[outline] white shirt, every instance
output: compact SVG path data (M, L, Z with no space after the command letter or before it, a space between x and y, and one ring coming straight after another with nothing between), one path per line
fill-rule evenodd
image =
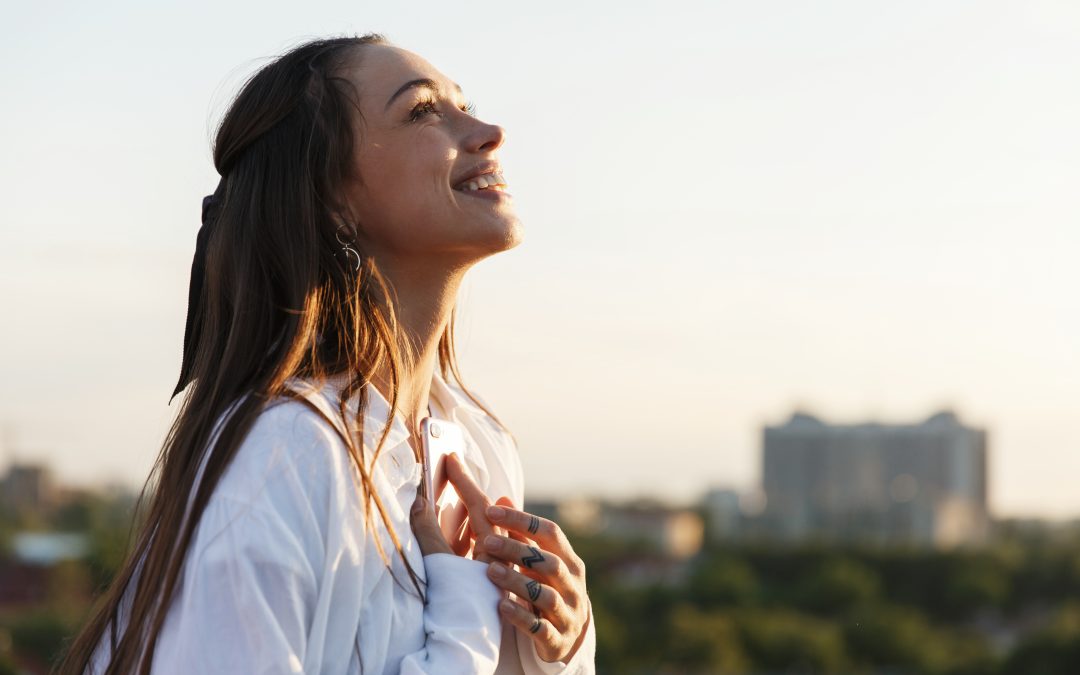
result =
M155 648L152 673L259 673L353 674L484 673L531 675L594 675L595 633L590 606L585 639L569 663L541 661L529 634L501 617L496 603L508 594L486 577L487 563L447 553L422 555L408 518L422 471L407 440L411 434L398 413L371 475L401 546L415 573L427 582L428 605L423 605L377 511L373 511L374 531L365 529L357 469L338 433L304 403L283 398L261 412L216 486L196 529L179 584ZM492 502L504 494L520 507L524 502L524 479L514 440L456 385L446 382L435 368L429 396L435 416L459 423L465 433L464 463ZM389 404L377 389L369 385L365 429L367 463L385 425ZM295 379L288 384L337 421L337 392L342 380L334 379L319 391L307 381ZM107 630L90 673L103 672L109 649ZM376 535L390 561L395 580L375 547ZM121 610L121 626L126 619L127 603ZM357 396L353 397L350 410L355 416ZM129 604L135 578L124 599Z

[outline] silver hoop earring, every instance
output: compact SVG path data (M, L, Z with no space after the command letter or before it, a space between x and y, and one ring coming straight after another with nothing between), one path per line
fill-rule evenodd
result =
M348 242L342 240L341 235L341 231L345 228L340 224L335 234L338 243L342 245L342 250L345 254L346 259L348 259L350 254L355 258L356 266L356 270L359 271L361 264L361 258L357 251L349 246Z

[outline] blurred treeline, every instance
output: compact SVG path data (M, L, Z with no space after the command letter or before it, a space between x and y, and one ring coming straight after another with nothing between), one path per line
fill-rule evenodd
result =
M93 600L113 579L124 559L133 531L134 498L128 493L106 494L88 491L80 494L54 510L44 513L29 509L0 508L0 573L10 578L0 580L0 586L7 588L22 586L26 594L37 599L32 607L10 604L0 605L0 675L20 673L45 673L58 660L66 640L74 634L88 616ZM89 545L86 555L79 559L59 561L45 568L17 564L13 543L16 532L49 532L86 533Z
M588 566L587 582L597 627L597 664L599 672L623 675L642 673L736 673L755 674L833 673L965 675L1051 675L1080 673L1080 535L1057 536L1000 527L994 545L976 550L944 551L847 547L710 544L692 559L670 561L644 543L569 532L571 541ZM13 570L12 534L25 530L89 532L91 547L85 558L56 563L40 572L41 596L34 608L0 608L0 674L47 671L86 616L94 597L111 579L123 558L131 526L131 500L86 494L48 516L7 512L0 519L0 569Z
M748 674L833 673L964 675L1075 675L1080 673L1080 537L1026 533L1000 526L993 545L975 550L936 551L923 549L842 547L809 544L783 547L764 544L712 545L679 566L677 578L651 582L623 572L652 554L645 545L571 533L571 541L588 566L587 582L598 628L597 668L606 673L744 673Z

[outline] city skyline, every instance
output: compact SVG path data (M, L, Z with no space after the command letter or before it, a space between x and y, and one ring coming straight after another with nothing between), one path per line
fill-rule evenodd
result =
M693 500L712 484L754 485L760 429L801 408L833 423L919 420L947 407L990 434L990 501L995 513L1065 518L1080 513L1080 358L1079 202L1080 112L1080 5L1053 0L1014 3L825 1L816 3L556 3L488 9L422 2L403 7L335 2L213 5L202 0L170 7L132 3L13 6L0 32L0 83L7 98L0 159L0 293L9 301L0 346L0 421L26 458L47 458L65 478L143 483L177 408L166 404L179 373L189 275L202 198L217 184L209 149L215 124L242 80L265 60L309 36L374 31L419 54L463 87L479 115L508 131L499 157L525 230L521 246L476 264L462 287L457 338L465 380L518 436L528 495L657 494L675 503Z
M910 433L923 438L929 433L932 441L942 435L961 433L961 445L966 444L966 434L976 434L979 455L978 466L979 475L977 492L988 517L996 520L1023 519L1031 514L1001 513L993 507L993 494L987 494L988 477L993 475L993 461L987 440L987 430L969 427L963 417L950 409L942 409L921 420L891 421L868 419L840 424L819 418L802 409L791 409L785 422L763 426L760 430L761 440L756 460L760 470L754 484L737 484L705 478L702 489L695 494L677 497L661 492L633 492L613 493L602 490L548 495L534 493L532 498L546 501L551 498L573 501L577 499L622 502L654 501L669 508L685 508L709 503L710 499L721 493L730 494L739 504L725 506L725 512L735 508L743 518L771 517L761 522L769 528L804 528L801 516L794 519L792 513L772 513L777 507L774 499L768 499L770 480L776 490L776 478L770 478L770 465L775 476L785 475L789 490L809 480L809 476L799 477L798 471L805 470L806 459L795 462L799 467L783 468L790 462L776 458L769 459L769 437L786 437L793 433L805 440L823 432L832 439L850 437L834 450L847 454L854 463L881 462L876 457L884 443L893 447L894 458L889 463L927 468L925 450L911 444ZM45 459L26 459L10 443L11 435L9 426L0 437L0 469L42 468L54 479L65 475ZM905 502L921 494L922 473L914 477L905 473L886 481L883 494L894 502ZM136 494L142 486L120 476L89 482L69 478L57 483L61 489L124 489ZM816 475L832 475L838 471L871 480L888 479L886 475L871 478L854 465L845 468L834 461L832 465L824 463L814 469ZM830 489L836 491L831 500L849 500L859 494L876 494L876 489L864 484L858 493L854 484L846 487L838 483ZM1080 512L1044 519L1080 522ZM964 494L976 488L968 485L970 479L962 480L949 490L959 489ZM797 490L808 495L812 489L807 485ZM898 490L911 492L905 497L897 497ZM985 531L970 534L977 539L985 535ZM966 530L954 526L950 531L956 533ZM914 453L911 459L902 458L908 453ZM932 478L933 481L958 479ZM857 455L866 455L867 459L859 459ZM882 529L881 536L890 536Z

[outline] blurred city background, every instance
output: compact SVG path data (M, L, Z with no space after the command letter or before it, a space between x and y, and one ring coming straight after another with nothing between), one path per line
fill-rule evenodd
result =
M338 2L28 3L7 8L0 30L0 82L6 103L0 133L0 293L8 302L0 344L0 673L45 673L125 555L134 504L176 408L166 404L179 370L189 272L202 199L217 183L209 150L214 126L241 82L266 59L309 36L380 31L461 84L480 117L508 130L499 156L526 232L523 245L476 265L463 288L458 334L463 375L519 437L528 509L558 520L587 564L602 673L818 673L988 675L1080 673L1080 270L1080 200L1080 5L1067 0L777 2L551 3L531 7L419 2L401 6Z

